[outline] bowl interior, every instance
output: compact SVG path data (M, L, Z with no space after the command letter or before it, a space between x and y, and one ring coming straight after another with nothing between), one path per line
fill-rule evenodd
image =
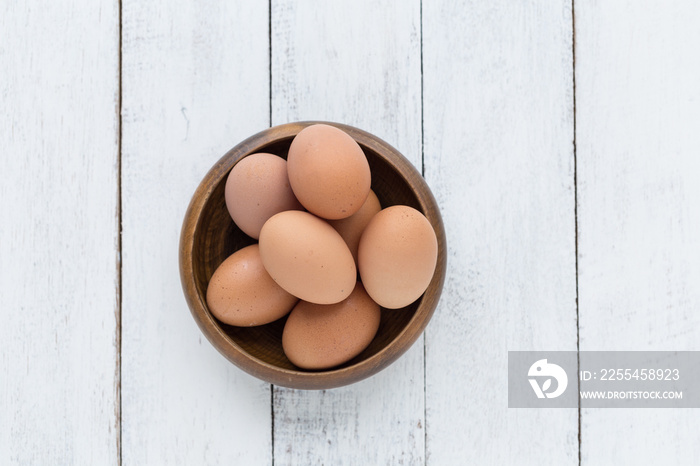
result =
M226 208L224 192L227 174L214 187L208 202L204 206L196 228L193 240L193 265L195 285L200 296L204 297L210 279L217 267L229 256L240 248L253 244L255 240L246 235L234 224ZM230 340L251 356L273 366L293 371L310 372L296 367L286 357L282 348L282 332L286 321L286 317L269 324L256 327L237 327L224 324L214 319ZM422 210L417 197L407 182L391 164L370 148L360 143L367 157L372 175L372 186L383 208L393 205L402 204ZM332 370L354 365L376 354L398 336L407 325L416 312L423 298L402 309L390 310L382 308L380 326L376 336L370 345L359 355L343 365ZM288 137L258 148L255 152L268 152L286 158L293 137Z

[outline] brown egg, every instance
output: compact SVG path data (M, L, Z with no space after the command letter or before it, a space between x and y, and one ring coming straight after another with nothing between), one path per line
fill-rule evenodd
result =
M285 316L294 306L299 299L284 290L274 282L263 266L260 255L258 245L254 244L239 250L227 258L215 271L208 285L206 297L209 309L214 316L222 322L230 325L241 326L254 326L266 324Z
M381 205L375 193L371 189L366 200L360 209L354 214L348 218L336 220L332 220L328 222L342 236L349 248L357 265L357 254L360 238L365 228L369 223L373 216L381 210Z
M322 124L316 124L305 128L297 134L291 144L288 155L288 175L293 192L301 203L309 212L326 219L339 219L348 217L358 211L365 201L370 189L371 181L370 169L366 156L355 140L346 133L335 127Z
M319 304L330 304L339 302L348 297L354 288L356 279L356 266L350 251L340 235L325 221L307 212L289 210L275 215L266 222L261 231L259 244L262 261L269 274L280 286L290 293L306 301Z
M369 345L376 334L380 323L380 307L368 295L359 281L352 294L340 303L328 305L321 305L300 301L290 314L284 328L282 340L284 352L292 363L301 368L308 369L327 369L348 361L359 354Z
M272 154L264 153L256 153L248 156L238 161L229 174L225 188L225 198L227 208L235 224L245 233L253 238L258 239L263 224L274 214L288 210L303 210L302 206L295 197L290 185L287 173L287 162L282 158Z
M407 306L419 298L426 290L433 276L437 261L437 239L431 224L423 214L416 209L406 206L397 205L384 209L374 216L364 231L360 241L358 252L358 262L361 280L372 299L385 308L395 309Z

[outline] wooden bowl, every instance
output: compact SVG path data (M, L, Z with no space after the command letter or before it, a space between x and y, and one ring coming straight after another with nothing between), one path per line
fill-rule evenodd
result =
M226 153L211 169L196 190L186 213L181 233L179 257L181 281L188 304L197 323L212 345L238 367L258 378L271 383L292 388L309 389L327 389L354 383L382 370L406 352L426 327L437 305L444 282L446 266L446 241L443 224L435 199L421 175L398 151L382 140L364 131L345 125L327 122L296 122L267 129L245 140ZM409 205L423 212L431 223L438 238L438 257L436 270L428 289L420 299L405 308L396 310L382 309L379 329L372 343L358 356L341 366L329 370L313 371L299 369L288 360L282 349L281 339L286 317L272 323L257 327L237 327L224 324L211 315L206 303L206 292L209 281L217 267L233 252L255 242L234 224L225 205L224 190L227 176L234 165L248 155L259 152L273 153L286 158L292 139L305 127L317 123L330 124L343 130L357 141L367 156L372 174L372 186L383 207L399 204Z

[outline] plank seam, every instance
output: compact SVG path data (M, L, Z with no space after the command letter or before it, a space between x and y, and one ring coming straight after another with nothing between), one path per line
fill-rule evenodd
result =
M421 121L421 175L425 177L424 130L424 92L423 43L424 39L423 34L423 1L419 0L420 56L420 107ZM427 362L426 364L427 348L426 338L424 330L423 343L423 383L424 387L423 398L424 405L423 416L424 453L423 458L423 464L427 466L428 460L428 436L427 431L428 427L427 414Z
M274 466L275 462L274 451L274 446L275 434L274 436L275 428L274 405L274 384L270 384L270 388L271 420L271 465Z
M123 8L122 1L118 0L117 4L118 10L117 14L118 24L118 49L117 66L118 70L117 109L117 229L117 306L116 310L117 314L116 339L117 353L116 370L116 395L117 427L116 431L117 451L117 465L122 466L122 395L121 391L122 371L121 359L122 355L122 255L122 135L122 99L123 89L122 82L123 78L122 69L122 53L123 37L122 20L123 16L122 12Z
M571 0L572 30L572 95L573 117L573 150L574 206L575 232L575 291L576 313L576 337L577 359L577 372L580 372L580 333L579 310L579 268L578 259L579 255L578 220L578 188L577 165L577 149L576 132L577 128L576 113L576 67L575 12L575 0ZM581 446L582 442L581 419L581 402L579 397L577 410L578 424L578 465L581 466ZM577 389L580 389L580 381L577 376Z

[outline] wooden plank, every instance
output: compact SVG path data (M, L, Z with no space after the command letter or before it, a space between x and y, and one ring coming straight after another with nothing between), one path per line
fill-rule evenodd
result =
M68 0L62 3L42 2L29 6L22 2L4 2L0 14L0 100L3 110L0 114L0 174L0 293L2 297L0 337L0 464L118 464L118 372L117 367L118 257L118 169L118 12L117 1Z
M123 0L123 330L122 347L123 457L125 465L162 464L239 464L262 465L271 463L271 425L270 386L240 371L220 356L200 333L183 298L178 269L178 240L184 213L195 188L211 166L232 146L269 125L268 2L183 2Z
M616 2L575 2L576 49L579 252L580 332L581 350L699 350L700 333L700 172L700 87L700 28L700 5L696 2L620 1ZM700 418L695 410L586 410L582 412L582 464L699 464L700 444L697 440Z
M349 124L376 134L398 148L420 169L421 163L420 52L420 6L417 0L402 3L370 0L325 3L308 1L274 0L272 4L272 123L277 124L298 120L330 120ZM365 381L343 388L317 392L301 391L274 387L274 457L277 464L422 464L424 460L424 418L423 341L422 337L401 359L381 373Z
M571 3L565 1L489 2L456 1L423 3L425 175L442 209L448 241L448 273L441 303L426 333L426 394L427 464L572 464L578 461L577 409L521 410L507 408L507 362L509 350L576 350L576 299L573 124L572 27Z

